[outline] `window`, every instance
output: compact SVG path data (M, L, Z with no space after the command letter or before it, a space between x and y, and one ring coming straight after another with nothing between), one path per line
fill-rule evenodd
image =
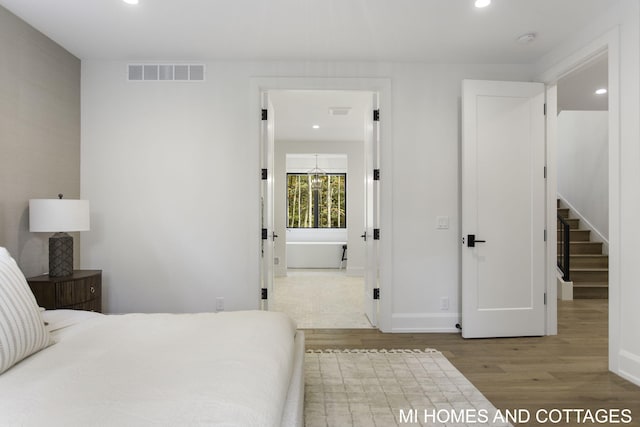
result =
M346 173L337 174L332 173L322 177L322 184L320 190L312 190L310 183L310 177L305 173L287 173L288 206L287 228L346 228Z

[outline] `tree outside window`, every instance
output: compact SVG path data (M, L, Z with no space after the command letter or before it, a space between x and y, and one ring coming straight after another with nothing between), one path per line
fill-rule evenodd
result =
M346 228L346 174L333 174L329 173L322 177L322 184L319 190L313 190L311 186L311 177L305 173L287 173L288 208L287 228Z

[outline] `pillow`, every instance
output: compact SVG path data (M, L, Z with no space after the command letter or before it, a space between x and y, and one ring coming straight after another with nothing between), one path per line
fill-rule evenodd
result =
M21 360L46 347L50 344L50 337L46 329L34 296L30 289L24 276L14 260L5 248L0 247L0 374L10 368Z

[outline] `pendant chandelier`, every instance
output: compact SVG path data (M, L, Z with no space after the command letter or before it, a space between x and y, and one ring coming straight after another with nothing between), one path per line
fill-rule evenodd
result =
M315 155L316 160L315 163L316 163L315 168L307 172L307 174L310 180L312 190L320 190L322 186L324 177L326 177L326 172L318 168L318 154Z

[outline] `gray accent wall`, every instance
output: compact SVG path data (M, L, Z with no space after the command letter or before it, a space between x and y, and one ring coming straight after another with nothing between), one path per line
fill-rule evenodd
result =
M67 198L78 198L80 193L80 83L81 64L80 60L34 28L4 8L0 6L0 245L7 248L27 277L48 272L48 233L29 233L28 214L28 200L32 198L55 198L59 192ZM79 266L79 238L75 235L75 262Z

